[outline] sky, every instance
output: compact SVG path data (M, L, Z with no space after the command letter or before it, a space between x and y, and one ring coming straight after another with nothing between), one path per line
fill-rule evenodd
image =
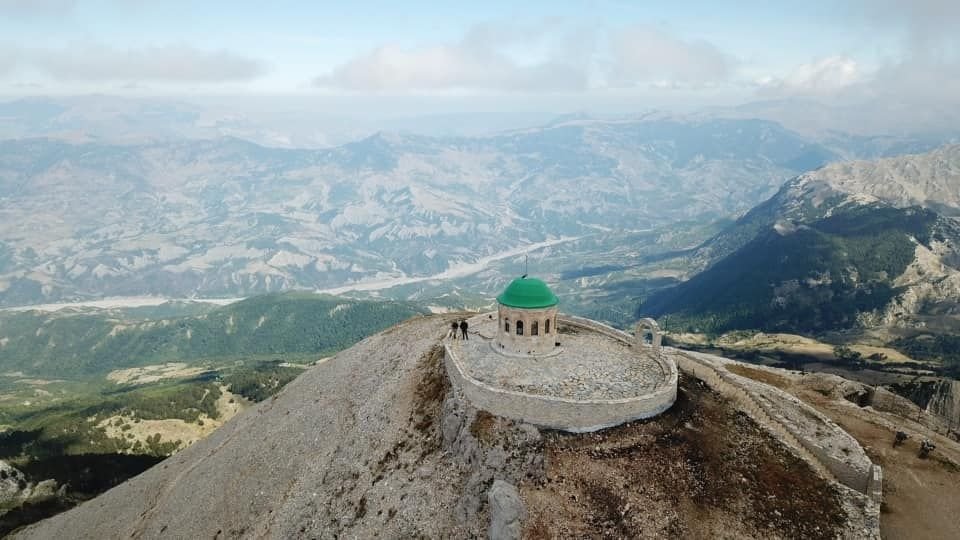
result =
M363 98L394 96L475 98L487 107L500 102L515 108L553 102L575 108L630 102L709 105L787 98L845 101L882 100L952 107L960 97L960 2L953 0L672 1L665 2L613 0L573 1L396 2L355 0L351 2L122 0L0 0L0 94L7 96L97 94L126 95L348 96Z

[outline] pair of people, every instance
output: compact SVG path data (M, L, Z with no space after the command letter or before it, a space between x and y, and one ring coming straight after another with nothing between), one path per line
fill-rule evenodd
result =
M468 340L468 324L465 320L461 320L459 323L456 321L451 322L451 328L449 336L453 339L457 339L458 332L458 328L461 334L461 339Z

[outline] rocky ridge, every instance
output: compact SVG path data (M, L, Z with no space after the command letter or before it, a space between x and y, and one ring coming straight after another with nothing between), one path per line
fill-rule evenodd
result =
M800 175L785 183L773 197L756 207L686 257L692 276L674 289L655 293L641 312L658 316L673 313L689 319L722 318L721 312L741 312L741 321L721 320L719 330L760 327L772 331L818 332L859 327L923 327L923 316L956 315L960 309L960 221L955 217L960 211L960 146L953 144L928 153L877 160L837 163Z
M898 207L917 206L929 207L950 215L960 214L960 145L948 145L927 153L872 160L859 160L833 163L800 176L801 182L824 182L837 191L868 196Z
M745 210L771 193L783 179L816 167L835 157L829 150L766 121L751 120L686 121L654 118L629 121L564 123L482 137L430 137L381 133L330 149L283 149L260 146L236 138L196 141L153 141L121 145L98 142L75 144L43 138L0 141L0 306L96 297L159 294L175 296L238 296L297 288L332 289L358 281L377 281L437 274L519 246L606 231L643 229L680 220L714 218Z

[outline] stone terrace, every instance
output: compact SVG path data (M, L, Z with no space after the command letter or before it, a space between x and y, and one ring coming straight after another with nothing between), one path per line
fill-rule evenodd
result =
M517 358L497 354L491 345L496 334L496 318L484 313L469 319L470 340L455 342L463 367L468 375L486 384L504 389L532 394L579 400L600 400L632 398L647 395L667 383L670 375L654 357L652 350L630 346L593 330L565 324L561 317L559 339L562 349L560 354L544 357Z

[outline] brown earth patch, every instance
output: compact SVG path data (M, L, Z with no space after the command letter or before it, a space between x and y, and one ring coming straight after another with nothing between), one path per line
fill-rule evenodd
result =
M478 410L474 419L470 427L470 432L475 438L483 443L488 444L492 443L496 438L496 428L498 420L496 416L484 410Z
M190 366L186 363L169 362L169 363L144 366L111 371L106 377L107 380L118 384L143 384L155 382L165 379L172 379L192 377L208 372L209 368L204 367Z
M443 364L444 350L441 345L435 345L421 361L418 367L421 374L415 393L414 410L411 416L411 421L416 429L422 434L426 434L434 430L434 425L440 417L440 412L443 400L450 387Z
M544 482L529 481L521 486L530 517L525 524L525 535L536 538L598 537L609 538L708 538L712 537L797 538L835 538L846 520L837 491L746 416L699 382L682 377L677 402L671 410L659 417L585 435L544 432L546 473Z
M205 414L201 414L198 422L187 422L178 418L165 419L141 420L131 416L114 415L100 420L97 426L105 429L107 436L116 439L126 440L131 443L140 442L145 444L149 437L159 435L158 443L179 442L182 449L207 436L250 405L249 401L239 395L231 393L224 385L219 386L221 394L216 403L218 414L218 418L211 418Z
M434 345L419 361L416 369L418 374L416 386L414 392L413 407L408 418L407 425L403 431L404 435L377 461L373 470L375 477L373 483L378 483L389 472L399 468L408 469L420 464L427 456L439 449L442 443L442 436L439 424L443 401L450 387L443 363L444 350L442 345Z
M754 368L740 364L727 364L726 369L731 372L778 388L784 389L788 388L790 384L788 380L783 377L765 370Z

